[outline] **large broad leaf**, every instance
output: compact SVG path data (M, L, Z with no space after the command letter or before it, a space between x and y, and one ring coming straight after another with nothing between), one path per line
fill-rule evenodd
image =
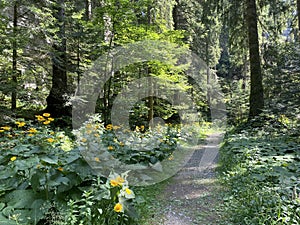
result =
M7 217L11 216L13 214L19 214L18 220L22 221L22 224L30 224L35 223L41 219L49 208L49 204L45 204L46 200L43 196L43 195L35 193L33 190L16 190L6 195L2 201L6 203L7 207L2 210L2 215L3 213L4 218Z
M45 213L48 211L51 206L50 204L45 204L46 200L42 199L36 199L31 205L31 217L32 219L35 223L44 217Z
M17 170L24 170L28 169L33 168L37 165L39 164L39 159L36 155L35 157L31 157L26 159L21 160L17 160L14 162L16 167L19 169Z
M26 208L30 208L33 202L38 199L43 199L43 194L38 194L34 192L34 191L30 189L31 190L15 190L9 193L4 197L3 202L12 207L16 209L17 208L21 209Z
M0 225L16 225L18 224L14 221L10 220L4 216L0 213Z
M42 158L41 156L41 161L45 162L49 164L57 164L58 162L58 157L56 156L43 156Z
M0 180L6 179L15 175L15 171L9 168L7 168L0 171Z

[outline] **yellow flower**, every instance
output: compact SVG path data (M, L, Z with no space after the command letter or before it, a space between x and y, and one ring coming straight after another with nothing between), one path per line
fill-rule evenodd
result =
M168 159L168 160L172 161L170 160L174 160L174 156L172 155L170 155Z
M46 117L50 117L50 113L43 113L43 116Z
M50 135L54 135L56 133L52 131L51 133L50 131Z
M3 126L5 127L1 127L1 129L8 131L12 128L8 126Z
M108 124L106 127L107 130L112 130L113 127L112 124Z
M100 162L100 159L97 157L94 158L96 162Z
M10 158L10 162L11 160L12 162L16 160L17 158L18 157L14 156Z
M125 182L125 180L121 177L119 176L116 178L117 182L121 183L121 184Z
M140 129L141 127L141 131L144 131L145 128L144 125L141 125Z
M0 130L0 133L4 132L4 130Z
M42 123L46 125L47 125L51 123L52 122L48 120L44 122Z
M48 121L52 121L50 122L54 121L54 118L50 118L52 117L48 118Z
M49 138L46 140L50 143L53 143L55 140L53 138Z
M112 146L108 146L108 150L114 150L114 147Z
M8 134L7 137L12 138L13 136L14 135Z
M81 142L85 142L83 143L87 142L87 139L86 138L82 138L81 141Z
M26 123L21 121L16 121L18 122L14 122L19 126L17 127L22 127L26 125Z
M62 169L64 168L60 167L57 169L62 172L64 170Z
M122 212L123 208L122 204L121 203L117 203L114 207L114 211L117 212Z
M121 184L116 180L112 180L114 179L110 180L110 185L114 187L118 186Z
M35 136L31 133L27 135L30 137Z
M30 133L36 133L38 131L34 128L31 128L27 131Z
M46 120L43 116L39 115L34 116L38 119L37 120L41 122Z
M132 193L132 191L128 188L126 188L125 191L128 195L131 195Z
M125 143L121 142L118 144L123 147L125 145L123 144Z

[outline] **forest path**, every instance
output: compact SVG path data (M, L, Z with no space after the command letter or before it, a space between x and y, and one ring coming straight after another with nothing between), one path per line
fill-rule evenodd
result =
M223 133L211 133L206 139L206 143L202 145L195 151L187 164L173 177L170 180L166 186L164 192L157 198L163 210L159 215L154 217L146 224L157 225L213 225L220 224L221 215L218 209L222 200L220 194L221 188L217 181L215 169L216 169L218 160L219 145L223 138Z

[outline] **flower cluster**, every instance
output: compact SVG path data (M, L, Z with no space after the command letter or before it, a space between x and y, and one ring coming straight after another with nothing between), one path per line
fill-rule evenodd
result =
M43 123L43 124L47 125L54 121L54 118L49 117L52 116L48 113L43 113L43 115L37 115L35 116L38 121Z
M134 193L129 187L127 179L126 179L128 175L128 172L126 172L121 175L115 174L117 173L112 173L109 177L108 181L111 187L113 188L117 188L117 202L114 207L114 211L118 213L122 212L123 213L126 208L126 202L127 200L135 198L135 194Z

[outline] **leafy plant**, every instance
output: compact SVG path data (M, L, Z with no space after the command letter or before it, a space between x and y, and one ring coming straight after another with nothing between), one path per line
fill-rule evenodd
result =
M298 175L300 171L299 150L299 139L292 135L295 128L291 119L289 119L284 115L277 116L269 116L269 120L265 121L265 126L258 120L252 121L250 126L245 126L241 129L237 129L231 133L229 132L223 145L221 151L221 166L220 171L223 171L221 176L224 183L229 189L225 199L229 216L234 224L297 224L300 220L300 211L299 213L300 200L299 196L300 190L300 181ZM261 124L256 128L253 126L256 122Z

